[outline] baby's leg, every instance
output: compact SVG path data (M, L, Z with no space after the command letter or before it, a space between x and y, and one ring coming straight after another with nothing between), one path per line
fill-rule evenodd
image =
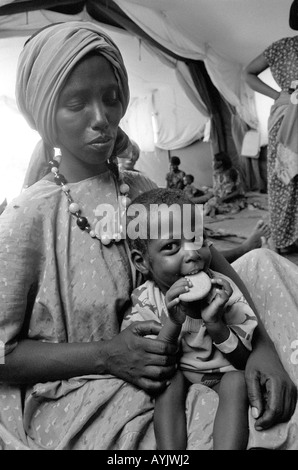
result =
M185 404L187 388L187 381L180 370L178 370L172 379L170 384L163 393L156 398L154 414L154 428L157 445L157 450L185 450L187 447L187 434L186 419Z
M213 434L214 450L245 450L247 447L249 430L248 429L248 401L246 384L243 371L232 371L224 374L218 387L219 403L217 412L214 423L214 430Z

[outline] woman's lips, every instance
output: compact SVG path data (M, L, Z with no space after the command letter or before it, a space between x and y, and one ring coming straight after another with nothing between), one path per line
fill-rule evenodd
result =
M104 138L96 139L88 143L88 146L94 148L92 149L100 150L106 147L111 147L112 143L113 143L113 139L109 137Z
M110 142L112 139L112 137L108 136L100 136L102 137L98 137L92 140L88 143L89 145L100 144L104 144Z

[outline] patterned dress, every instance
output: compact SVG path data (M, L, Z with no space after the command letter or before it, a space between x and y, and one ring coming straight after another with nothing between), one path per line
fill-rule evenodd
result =
M11 203L0 217L0 363L6 361L2 354L5 342L6 352L14 348L20 336L44 342L85 342L109 339L119 332L119 324L129 304L133 284L128 256L122 243L106 247L79 230L74 219L69 213L66 198L59 187L47 181L40 181L29 188ZM154 400L141 390L112 375L88 375L69 379L23 386L0 383L0 449L7 450L29 449L46 450L115 450L156 449L153 426ZM278 346L282 361L294 380L298 384L297 350L298 322L297 267L269 250L256 250L236 261L235 267L248 287L269 333ZM189 449L211 449L213 423L218 401L217 394L203 385L197 384L190 387L186 404ZM115 186L108 173L70 185L71 194L91 223L96 205L105 200L111 204L115 201ZM292 449L298 449L298 410L290 422L277 426L266 432L257 432L250 415L250 445ZM152 182L132 171L126 180L133 192L132 197L152 187Z
M268 196L271 231L272 237L277 248L284 248L294 243L298 238L298 178L296 177L286 186L276 175L274 171L275 167L277 148L277 134L283 118L281 118L273 127L269 133L267 162L268 174ZM281 39L275 42L263 52L268 62L273 77L282 90L287 92L290 87L292 81L298 80L298 36Z

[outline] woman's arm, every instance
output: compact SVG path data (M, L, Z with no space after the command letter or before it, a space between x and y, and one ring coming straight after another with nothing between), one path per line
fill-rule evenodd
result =
M244 72L244 77L248 85L255 91L262 94L267 96L275 100L279 97L279 92L268 85L259 78L258 75L269 67L269 65L264 55L265 54L261 54L253 60L245 67Z
M144 337L148 335L157 335L161 327L155 322L135 322L110 340L86 343L52 343L30 340L24 340L19 342L15 349L5 356L5 363L0 366L0 381L11 383L21 383L26 384L67 379L81 375L100 374L111 374L137 386L150 393L160 393L166 386L167 382L175 372L176 356L178 348L174 345Z
M221 322L210 324L205 323L208 333L212 339L216 346L226 357L229 362L236 368L240 370L244 370L250 353L248 350L237 336L222 320ZM220 345L226 342L230 335L232 335L236 344L235 349L229 352L223 351Z
M253 349L248 359L245 372L249 398L253 411L254 417L257 418L255 426L257 430L265 429L269 428L278 423L288 421L294 412L297 400L297 390L294 384L282 365L275 348L261 321L259 315L246 287L233 268L219 252L211 245L212 261L211 268L228 276L233 280L243 293L245 297L258 319L258 325L254 332L252 344Z

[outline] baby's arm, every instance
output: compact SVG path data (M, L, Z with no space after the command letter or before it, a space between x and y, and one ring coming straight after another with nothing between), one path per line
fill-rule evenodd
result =
M187 433L186 422L185 405L187 386L187 382L181 371L177 370L176 374L171 380L168 386L160 395L156 397L154 413L154 428L157 445L158 450L185 450L187 446ZM186 315L184 308L184 304L180 302L179 296L189 290L189 280L182 278L172 285L166 294L165 300L169 316L158 335L158 339L168 342L177 343Z
M211 301L206 309L202 313L202 318L205 324L207 330L215 345L227 358L234 367L238 369L244 369L250 352L239 339L238 337L229 327L225 322L223 318L225 305L232 294L232 289L229 283L224 279L220 278L216 278L211 281L215 287L212 290L212 294Z
M185 278L181 278L171 286L171 288L166 292L165 300L169 316L158 335L158 339L168 342L173 343L177 343L181 330L182 324L184 323L186 315L184 303L180 303L180 299L179 298L180 294L187 292L189 289L189 281Z

